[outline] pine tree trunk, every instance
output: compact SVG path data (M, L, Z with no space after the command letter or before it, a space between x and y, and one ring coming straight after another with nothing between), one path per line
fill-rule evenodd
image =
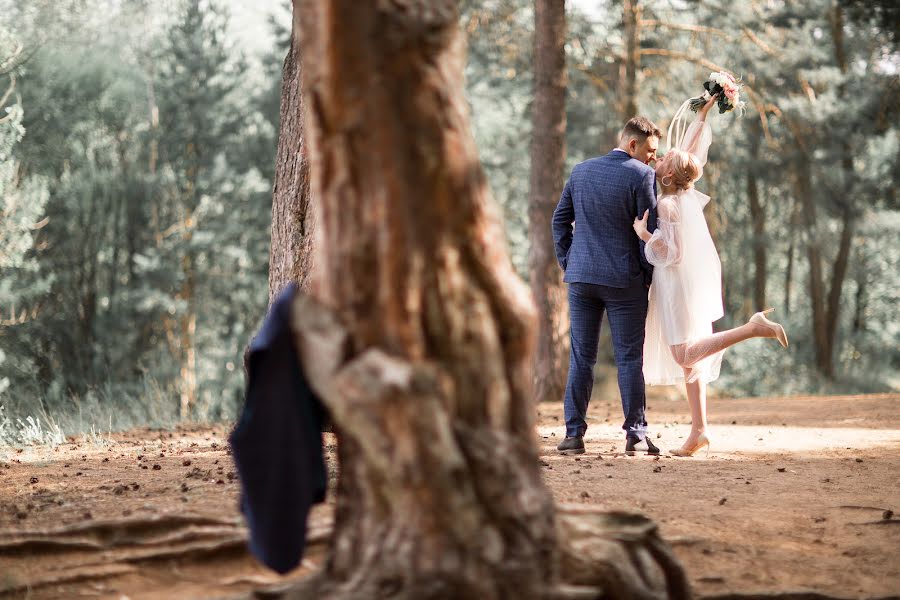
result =
M620 116L623 122L637 115L637 71L640 65L640 22L643 8L639 0L623 0L623 31L625 38L625 54L620 75L622 86L620 101L621 111Z
M313 208L309 201L309 164L304 133L304 108L302 92L299 29L299 12L295 2L290 48L284 62L283 71L279 133L272 210L272 226L269 268L269 302L290 282L296 282L302 289L306 289L312 268L312 248Z
M530 268L531 289L538 308L538 333L534 372L536 401L558 401L563 397L568 366L568 306L563 274L556 260L551 228L552 213L562 192L566 151L566 114L565 110L566 80L565 44L566 34L565 5L564 0L535 0L535 85L532 111L533 133L531 148L531 166L529 208Z
M533 597L553 575L554 526L551 495L542 483L534 445L530 368L535 312L525 287L515 274L503 246L504 235L469 133L462 87L462 38L456 27L457 12L453 2L412 3L406 7L362 7L355 0L303 1L303 66L311 115L308 132L316 163L312 189L319 202L321 241L316 257L324 274L319 296L348 329L350 362L334 377L329 405L339 436L340 475L332 553L327 572L338 596L377 597L395 585L409 597L510 597L518 590L532 590Z
M185 420L190 420L197 400L196 355L196 292L194 268L194 260L189 250L185 250L185 254L182 258L182 271L183 281L179 297L186 303L185 311L179 319L180 381L180 419ZM185 232L185 244L190 243L190 235Z
M786 315L791 313L791 298L793 279L795 248L797 244L797 237L801 235L802 229L801 215L802 203L798 197L791 203L790 224L789 230L790 238L785 272L784 289L784 310Z
M829 353L828 358L829 364L833 363L833 356L837 343L837 330L840 317L841 299L844 283L848 269L852 243L856 225L856 220L851 208L845 207L842 214L842 225L837 254L832 268L831 285L829 290L826 317L826 329L825 333L827 346ZM834 376L833 367L828 372L829 376Z
M766 308L766 280L767 276L766 261L765 216L765 212L759 197L757 176L755 171L758 161L759 139L758 128L754 128L750 134L751 156L750 163L747 167L747 192L752 222L754 267L753 300L754 304L752 312Z
M866 312L868 297L867 293L868 289L868 277L865 252L859 247L857 254L856 290L854 308L854 314L852 326L853 333L857 334L866 330Z
M356 0L301 0L302 54L308 117L306 124L312 169L311 192L317 200L316 262L321 278L311 296L299 296L291 319L305 372L329 409L337 433L340 470L329 560L320 575L294 590L292 598L561 598L555 587L561 575L590 593L619 597L688 596L683 574L651 524L634 514L556 518L551 496L543 482L535 445L531 380L536 314L528 289L515 273L507 255L499 212L490 195L469 128L462 83L463 47L455 1L424 0L401 3L360 3ZM586 534L593 543L574 549ZM557 526L567 545L557 546ZM612 539L595 537L603 529Z
M785 270L785 277L783 303L784 309L786 315L790 315L791 306L790 302L792 281L794 256L794 241L792 238L789 243L786 269Z
M825 286L823 279L822 253L817 220L816 205L813 195L809 160L807 154L801 154L796 175L797 190L803 213L807 255L809 266L809 295L812 307L812 329L815 348L815 360L817 369L829 379L833 374L831 357L832 353L827 334Z
M856 210L853 204L853 192L855 177L850 140L844 136L842 140L842 160L843 188L835 199L842 207L841 216L842 226L838 249L832 269L831 285L829 291L826 318L826 340L829 351L828 359L830 364L836 345L837 330L840 317L840 302L848 268L856 222ZM844 42L844 28L843 9L836 2L831 11L831 22L836 64L843 75L847 75L848 67ZM846 85L842 83L838 92L840 98L846 98ZM833 376L833 368L829 368L829 376Z

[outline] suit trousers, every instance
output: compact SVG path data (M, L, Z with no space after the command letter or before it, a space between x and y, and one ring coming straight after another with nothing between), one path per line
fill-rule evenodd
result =
M597 358L599 337L603 314L607 312L618 376L618 382L625 419L622 427L626 432L626 437L643 441L647 431L645 390L643 372L643 348L648 307L648 291L641 277L637 277L627 289L575 282L568 284L568 295L570 314L570 335L571 345L568 378L565 392L564 409L567 436L583 436L587 428L586 415L593 387L593 371Z

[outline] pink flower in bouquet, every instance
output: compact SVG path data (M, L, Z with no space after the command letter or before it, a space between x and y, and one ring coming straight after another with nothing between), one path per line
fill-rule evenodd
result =
M732 86L725 86L724 91L726 96L729 100L733 100L738 96L738 91L736 87Z

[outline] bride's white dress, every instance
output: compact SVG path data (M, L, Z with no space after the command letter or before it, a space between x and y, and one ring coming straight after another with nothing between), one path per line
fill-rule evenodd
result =
M673 358L671 347L692 342L712 335L712 323L723 316L720 261L702 210L711 198L692 187L675 195L664 195L657 200L657 228L645 247L646 258L654 267L646 326L643 369L645 382L652 385L676 384L685 380L684 370ZM699 139L691 152L704 166L712 136L709 125L704 121L694 121L684 135L681 149L688 150L687 145L699 134ZM703 359L691 367L690 380L712 381L718 378L724 350Z

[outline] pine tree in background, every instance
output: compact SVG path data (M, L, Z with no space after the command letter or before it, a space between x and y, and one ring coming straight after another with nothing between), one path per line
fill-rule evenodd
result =
M529 210L529 254L531 290L538 308L538 331L534 365L534 396L537 401L559 401L564 395L568 364L569 339L568 304L563 275L556 258L551 231L551 219L564 185L566 114L565 106L567 77L565 50L566 30L565 3L561 0L535 0L534 62L535 66L530 173Z
M43 214L47 198L46 185L42 179L34 176L23 179L18 161L13 158L14 147L22 138L25 132L22 122L23 112L20 95L16 91L17 82L21 74L20 60L25 51L23 43L14 37L4 27L0 26L0 106L0 337L9 329L35 318L33 299L46 288L46 281L38 280L29 285L22 274L37 271L38 265L33 252L34 231L46 224ZM10 384L10 378L0 375L0 401ZM5 352L0 347L0 369L8 361Z
M41 226L43 208L46 201L46 191L40 180L22 181L18 162L13 157L14 146L24 137L23 110L20 96L16 89L21 70L18 60L25 50L21 42L13 37L6 29L0 26L0 114L0 269L34 268L34 257L27 255L33 244L33 231ZM12 300L9 280L4 277L0 289L0 301L5 305ZM0 314L0 324L9 324L21 319L17 311L12 309L7 320Z
M44 402L48 410L65 409L65 402L58 401L63 394L82 394L94 381L117 379L122 365L133 377L134 362L113 351L106 337L128 332L124 322L115 319L117 272L122 255L115 251L123 237L117 229L117 217L130 200L125 165L135 157L129 134L134 122L132 108L136 99L128 69L100 44L93 48L73 43L71 47L37 46L19 83L24 103L35 108L24 112L25 136L15 151L23 176L43 178L48 192L45 226L34 233L34 258L40 268L27 274L29 285L44 285L44 293L32 303L35 319L9 331L5 342L17 358L18 394L39 403L51 386L59 392L54 400ZM79 16L61 12L59 18L79 21ZM26 29L28 43L39 43Z
M169 423L180 413L183 361L181 327L185 315L193 315L195 398L202 399L196 414L204 419L233 415L241 396L240 353L264 309L271 181L265 175L269 162L261 152L243 152L241 144L260 134L261 104L225 37L225 22L212 4L185 5L171 16L142 1L117 3L117 12L86 11L92 19L61 9L48 22L76 32L61 46L50 28L40 31L43 43L31 57L17 87L27 107L22 121L27 135L13 148L20 182L40 177L47 191L46 226L33 233L32 271L4 269L0 289L11 291L2 308L24 307L36 317L2 331L0 349L8 358L1 374L12 381L6 406L10 415L76 415L78 427L93 420L112 424Z
M230 251L227 241L250 223L235 222L235 207L230 202L230 194L239 184L243 172L223 160L223 148L242 142L235 134L243 117L235 92L245 72L245 64L227 43L228 12L221 3L187 0L180 4L160 46L155 90L159 114L160 197L156 198L151 221L163 265L179 265L166 283L176 288L175 313L164 317L165 335L179 366L181 419L191 418L198 399L198 326L206 333L219 319L208 310L201 321L200 311L212 308L214 279L228 277L225 270L218 272L209 268ZM230 227L232 232L218 238L210 228ZM235 260L249 260L237 246ZM223 312L230 312L229 306L222 306Z

